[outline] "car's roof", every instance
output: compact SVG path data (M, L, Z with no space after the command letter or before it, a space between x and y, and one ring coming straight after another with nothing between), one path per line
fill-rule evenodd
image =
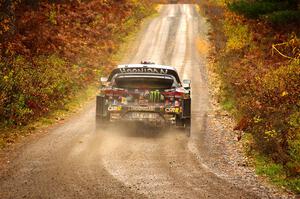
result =
M173 70L176 71L176 68L171 66L164 65L154 64L120 64L122 65L118 65L117 68L142 68L147 67L161 69Z

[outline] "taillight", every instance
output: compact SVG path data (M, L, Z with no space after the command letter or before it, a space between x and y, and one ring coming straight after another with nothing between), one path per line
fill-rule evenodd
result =
M170 91L166 92L161 93L166 97L171 97L180 98L184 96L184 93L183 92L173 91Z

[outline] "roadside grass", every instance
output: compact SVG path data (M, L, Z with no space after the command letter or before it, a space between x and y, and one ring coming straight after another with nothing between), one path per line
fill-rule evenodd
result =
M235 111L235 102L233 98L228 94L232 92L230 90L225 92L223 92L227 94L223 95L221 103L222 108L227 111L232 113L233 112Z
M259 175L267 177L272 183L280 187L287 187L296 193L300 193L300 178L287 176L286 170L283 165L274 163L272 160L258 153L253 155L253 157L256 173Z

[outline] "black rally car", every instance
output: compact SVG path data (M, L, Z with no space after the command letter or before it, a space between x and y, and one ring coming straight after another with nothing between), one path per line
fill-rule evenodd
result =
M190 80L184 80L181 82L175 67L146 63L148 64L136 64L120 65L112 71L108 78L101 78L101 87L100 92L96 99L96 122L97 126L101 126L104 124L115 122L140 122L152 125L156 127L170 127L172 126L184 128L188 136L190 135L191 123L191 107L190 84Z

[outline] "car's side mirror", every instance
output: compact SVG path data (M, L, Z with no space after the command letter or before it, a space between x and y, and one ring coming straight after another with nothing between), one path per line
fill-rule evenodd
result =
M102 87L106 87L108 83L108 78L106 77L102 77L100 78L101 86Z
M191 85L191 80L186 79L184 80L183 81L183 87L186 89L190 89Z

